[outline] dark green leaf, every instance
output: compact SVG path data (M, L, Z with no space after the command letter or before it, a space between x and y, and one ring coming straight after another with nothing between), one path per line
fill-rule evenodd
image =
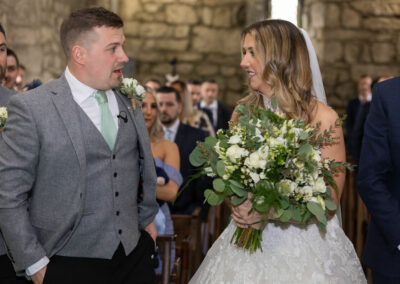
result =
M283 222L288 222L292 217L292 212L289 208L287 211L286 209L280 217L280 220Z
M204 143L208 146L213 147L217 144L218 141L219 140L215 137L210 136L206 138Z
M216 167L218 175L222 177L225 173L225 165L223 161L221 160L217 162Z
M317 219L320 223L325 224L326 224L327 221L326 220L325 212L319 203L313 202L308 202L307 204L307 208Z
M233 197L231 201L233 206L237 206L244 202L247 198L247 193L246 196L241 197L235 196L237 195L233 196Z
M329 200L325 200L325 204L327 209L332 211L337 209L337 206L336 205L332 200L328 199Z
M204 164L207 160L207 159L201 151L199 147L200 146L196 146L196 147L192 152L189 157L189 160L192 165L196 167L198 167Z
M205 189L204 195L206 199L207 202L212 206L216 206L220 204L221 204L224 199L223 196L221 196L217 194L212 190L211 189L207 189L206 191Z

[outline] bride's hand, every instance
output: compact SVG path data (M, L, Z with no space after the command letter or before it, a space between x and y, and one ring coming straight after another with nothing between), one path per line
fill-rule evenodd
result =
M249 212L252 208L252 204L250 200L246 200L241 204L237 206L232 206L232 213L231 215L235 222L238 227L243 228L247 228L250 226L256 229L260 229L262 227L261 216L258 212L254 210L249 214Z

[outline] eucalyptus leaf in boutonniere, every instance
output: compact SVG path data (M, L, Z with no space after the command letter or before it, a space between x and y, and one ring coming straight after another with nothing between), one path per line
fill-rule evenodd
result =
M129 99L131 99L133 108L134 109L134 113L136 116L136 109L138 105L140 108L140 102L145 98L146 94L144 87L141 85L139 83L136 79L132 78L126 78L122 77L122 81L121 85L118 89L119 92L124 95Z
M0 107L0 131L1 131L5 124L8 117L8 115L7 108L5 107Z

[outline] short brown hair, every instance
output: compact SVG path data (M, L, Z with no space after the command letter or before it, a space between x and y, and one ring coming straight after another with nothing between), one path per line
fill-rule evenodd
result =
M68 18L64 20L61 26L60 31L60 36L61 44L63 48L65 54L68 58L72 48L81 35L90 31L95 27L99 27L103 26L115 28L123 28L123 22L121 18L116 14L106 9L101 7L96 8L87 8L78 10L70 14Z

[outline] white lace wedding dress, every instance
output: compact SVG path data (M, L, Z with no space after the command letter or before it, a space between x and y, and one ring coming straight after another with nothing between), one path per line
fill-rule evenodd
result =
M285 224L278 222L269 222L263 231L262 238L262 252L258 251L252 254L229 243L236 228L236 224L232 221L212 247L196 273L189 283L193 284L198 283L205 284L216 283L220 284L235 283L251 284L262 283L316 283L320 284L333 283L348 284L367 283L358 258L352 244L344 233L338 222L338 218L334 216L327 224L327 233L323 235L316 224L311 224L307 226L301 226Z

